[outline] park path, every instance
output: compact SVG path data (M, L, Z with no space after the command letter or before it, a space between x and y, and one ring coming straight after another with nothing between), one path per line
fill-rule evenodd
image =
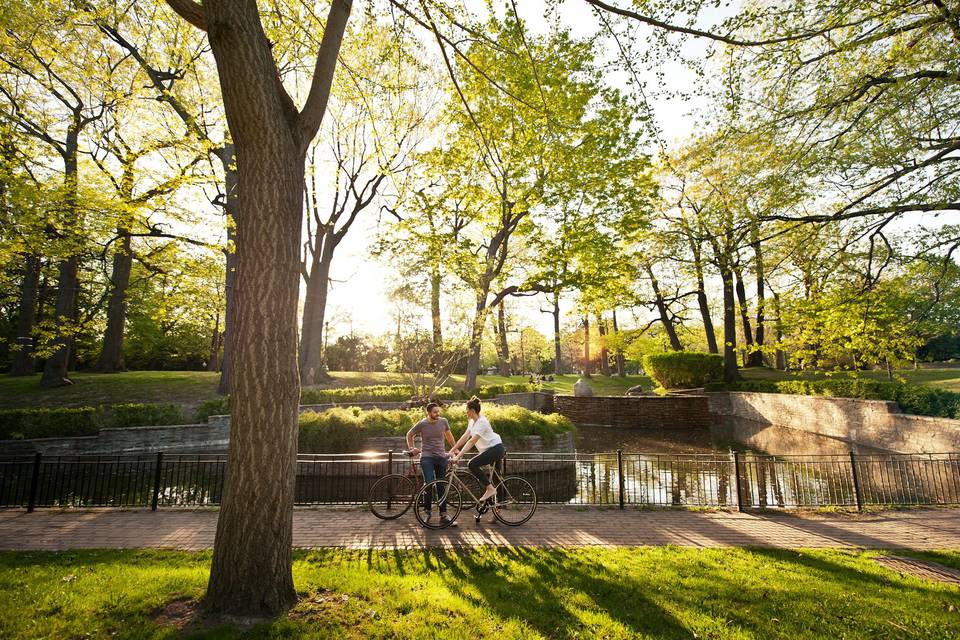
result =
M624 510L548 506L540 508L531 522L518 528L476 523L465 511L457 527L440 531L422 530L410 513L399 520L384 522L359 509L296 509L294 516L294 545L301 548L334 547L365 549L495 546L534 546L538 547L674 545L697 547L729 546L799 548L852 547L887 549L960 549L960 509L917 509L858 515L841 513L829 514L747 513L712 511L663 510ZM193 550L212 548L217 518L217 510L38 510L32 514L21 510L0 510L0 549L23 550L86 548L167 548Z

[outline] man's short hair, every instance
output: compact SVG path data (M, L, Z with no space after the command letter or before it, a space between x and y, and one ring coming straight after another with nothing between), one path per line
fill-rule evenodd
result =
M428 415L434 408L438 408L440 407L439 403L431 401L426 405L425 410Z

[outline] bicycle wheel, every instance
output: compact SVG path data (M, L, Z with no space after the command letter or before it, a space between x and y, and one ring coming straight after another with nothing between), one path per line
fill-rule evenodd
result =
M458 488L450 480L440 479L424 485L417 494L414 500L414 513L421 525L429 529L440 529L445 528L458 517L462 507L461 494ZM439 517L439 505L442 501L446 503L446 514L449 519L448 524L441 524ZM431 494L433 505L432 511L427 511L424 498Z
M368 497L368 504L372 513L377 517L384 520L390 520L398 518L408 511L411 505L416 491L416 484L410 476L398 474L391 474L378 479L371 488Z
M528 521L535 513L537 506L537 497L533 486L524 478L516 476L511 476L503 479L497 489L497 499L494 509L494 515L502 523L512 526L519 526Z

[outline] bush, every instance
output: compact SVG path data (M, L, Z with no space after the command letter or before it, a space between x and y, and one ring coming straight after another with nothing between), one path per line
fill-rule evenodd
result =
M370 386L317 389L315 388L303 389L301 393L300 405L322 404L330 404L356 402L403 402L409 400L415 395L413 386L408 385L374 385ZM444 386L435 390L434 397L438 398L450 398L454 396L452 389Z
M738 391L808 395L892 401L897 402L903 412L910 414L960 419L960 393L925 386L856 378L833 378L824 380L754 381L743 381L727 384L712 384L707 387L707 391Z
M0 411L0 439L24 439L54 437L66 437L96 435L99 429L96 410L92 407L83 407L79 408L54 408L14 409Z
M644 368L648 375L664 389L678 389L702 387L710 383L722 380L723 374L723 359L722 355L697 352L676 351L656 354L649 354L644 357Z
M196 414L196 421L202 423L207 421L211 415L226 415L230 413L229 404L229 395L209 399L203 402L198 408Z
M504 383L506 384L486 385L477 388L472 394L464 392L463 396L468 397L473 394L482 399L488 399L505 394L535 392L541 389L540 385L527 383Z
M103 421L104 425L112 427L128 427L166 425L178 425L186 422L179 406L174 404L163 404L131 403L111 405L106 411L107 416Z
M338 407L319 412L306 412L301 414L298 443L300 453L343 453L360 451L365 438L380 436L403 436L413 425L425 416L421 410L365 410L355 407L346 408ZM499 407L495 405L484 407L483 412L490 419L495 431L508 441L529 435L539 435L549 442L553 440L557 434L575 429L571 422L558 414L543 415L515 406ZM467 420L464 407L454 407L443 412L443 417L447 418L456 438L466 430Z

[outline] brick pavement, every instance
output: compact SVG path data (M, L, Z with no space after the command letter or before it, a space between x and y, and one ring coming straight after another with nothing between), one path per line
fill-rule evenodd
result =
M840 547L932 549L960 548L960 511L947 509L918 509L860 515L840 514L743 513L714 511L582 509L543 505L527 525L516 527L475 523L468 513L461 515L459 528L436 531L422 530L410 513L397 521L384 522L359 509L296 509L294 517L294 543L296 547L395 548L495 546L637 546L642 545L791 547L796 548ZM24 510L0 510L0 549L145 548L203 549L212 547L217 517L216 510L39 510L28 515Z

